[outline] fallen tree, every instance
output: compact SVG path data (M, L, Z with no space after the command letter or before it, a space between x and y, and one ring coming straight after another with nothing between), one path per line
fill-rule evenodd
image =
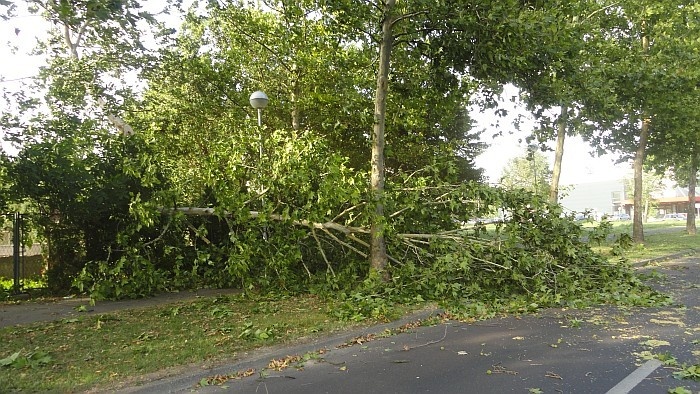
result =
M181 251L190 250L195 261L188 264L183 258L177 272L187 271L201 283L231 286L268 291L273 288L291 292L308 291L341 293L344 301L338 312L351 319L383 314L378 305L415 300L435 300L457 308L474 308L475 302L512 310L525 310L546 306L587 304L593 302L648 304L665 299L639 282L628 264L621 260L610 260L594 252L587 243L581 241L584 231L573 219L562 214L562 208L525 191L505 191L478 184L445 185L391 189L395 194L388 206L394 208L386 235L390 261L390 278L388 282L368 276L369 229L367 223L347 213L360 211L362 204L349 206L331 220L316 221L273 212L240 209L236 211L205 207L157 208L170 224L167 231L133 249L134 256L148 255L156 244L168 243L168 237L178 233L190 242ZM488 213L503 212L502 220L488 225L478 221L465 225L467 219ZM441 228L431 233L407 231L419 224L424 228ZM227 237L222 237L213 222L224 226ZM404 204L403 199L412 200L413 204ZM160 270L156 277L168 276ZM416 201L416 193L424 197ZM260 236L265 230L269 237Z
M291 293L312 292L345 301L339 312L352 319L384 314L382 304L432 300L462 308L475 303L502 305L509 309L604 302L644 304L659 299L637 279L627 263L602 257L581 240L584 230L557 205L525 191L507 191L477 183L459 183L450 178L450 163L439 163L411 173L394 172L386 186L384 206L387 214L384 233L390 258L387 278L371 275L369 263L371 212L366 175L345 167L342 158L321 149L319 141L310 133L274 132L268 137L269 153L252 168L249 154L258 151L241 146L238 151L223 150L202 158L210 171L192 186L203 185L201 195L189 191L190 200L167 189L147 200L133 199L130 210L136 221L122 230L107 260L90 262L74 282L77 288L99 298L137 297L165 290L205 287L235 287L253 292ZM502 219L489 225L474 219L498 216Z

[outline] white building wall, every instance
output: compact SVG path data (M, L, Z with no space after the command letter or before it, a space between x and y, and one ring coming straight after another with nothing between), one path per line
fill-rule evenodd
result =
M620 202L625 199L624 184L623 179L615 180L603 181L564 186L560 190L561 195L560 199L560 203L566 210L576 212L592 211L593 213L598 215L619 213L622 210Z

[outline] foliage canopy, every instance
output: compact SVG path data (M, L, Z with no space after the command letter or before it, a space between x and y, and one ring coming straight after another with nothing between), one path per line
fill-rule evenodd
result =
M526 191L502 191L472 181L481 177L471 161L480 149L467 112L468 96L476 87L511 81L531 81L567 53L558 45L555 18L568 17L569 2L398 3L391 38L394 45L386 98L387 178L384 193L375 196L368 188L370 130L380 116L372 111L378 35L387 15L371 4L348 2L270 2L265 10L240 2L208 2L205 8L191 8L177 37L171 37L152 15L141 12L138 1L96 1L81 3L37 2L57 29L40 48L51 56L37 83L38 95L26 90L8 97L21 111L3 114L3 125L21 152L5 159L7 198L30 203L46 217L40 223L50 246L50 284L65 291L70 281L80 290L102 298L138 297L159 291L198 286L237 286L250 291L339 292L348 297L351 313L366 314L351 308L375 305L377 296L390 301L437 300L458 304L475 299L499 302L527 297L539 305L558 305L583 299L641 302L647 292L625 264L610 264L580 241L582 229L561 214L561 209ZM383 205L381 235L386 237L390 266L388 282L377 283L369 274L367 252L377 202ZM258 127L248 103L249 91L265 89L275 104L264 111L264 126ZM489 231L480 224L464 228L460 225L498 210L508 219ZM137 23L148 22L161 46L153 50L145 46ZM135 71L146 84L142 92L130 89L123 76Z

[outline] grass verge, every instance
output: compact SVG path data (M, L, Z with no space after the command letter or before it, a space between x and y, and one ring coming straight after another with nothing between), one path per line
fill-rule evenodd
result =
M239 296L220 296L147 309L127 310L114 313L0 329L0 385L4 391L37 392L62 392L83 390L95 387L108 389L123 381L173 367L191 364L213 364L235 359L239 353L267 345L295 343L360 325L332 319L327 312L329 305L317 297L305 296L284 299L252 300ZM397 310L397 316L408 312L408 308ZM367 321L363 324L372 324L378 321Z
M651 259L686 251L700 252L700 236L696 235L690 235L683 233L660 233L656 234L646 235L644 244L634 245L631 249L626 252L626 257L633 262Z
M645 223L645 242L642 244L635 244L624 252L624 256L632 263L661 257L683 252L700 252L700 235L688 235L685 231L685 226L659 226L655 227L656 231L648 229ZM599 246L592 247L593 249L605 255L611 253L613 242L607 242ZM615 227L614 233L617 234L624 232Z

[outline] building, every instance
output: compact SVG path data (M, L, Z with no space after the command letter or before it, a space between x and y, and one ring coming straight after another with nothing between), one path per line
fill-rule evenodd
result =
M623 202L626 200L624 182L623 178L622 179L612 180L592 182L565 186L560 189L560 197L559 202L567 211L574 212L584 212L588 211L598 218L604 215L611 215L630 212L626 211Z
M657 209L660 216L667 214L678 213L688 213L689 204L688 189L679 187L674 185L669 181L665 181L665 188L661 191L653 195L654 199L654 204ZM623 204L627 212L632 212L634 203L631 195L629 198L624 200ZM695 200L695 210L696 216L700 215L700 197L696 193Z
M562 187L560 193L560 204L569 212L583 212L590 211L597 219L603 215L633 214L633 195L625 194L625 179L584 183ZM658 215L674 213L688 213L688 189L676 186L671 180L665 180L664 189L654 194L654 206L658 211ZM700 196L696 195L695 200L695 207L696 215L700 216Z

